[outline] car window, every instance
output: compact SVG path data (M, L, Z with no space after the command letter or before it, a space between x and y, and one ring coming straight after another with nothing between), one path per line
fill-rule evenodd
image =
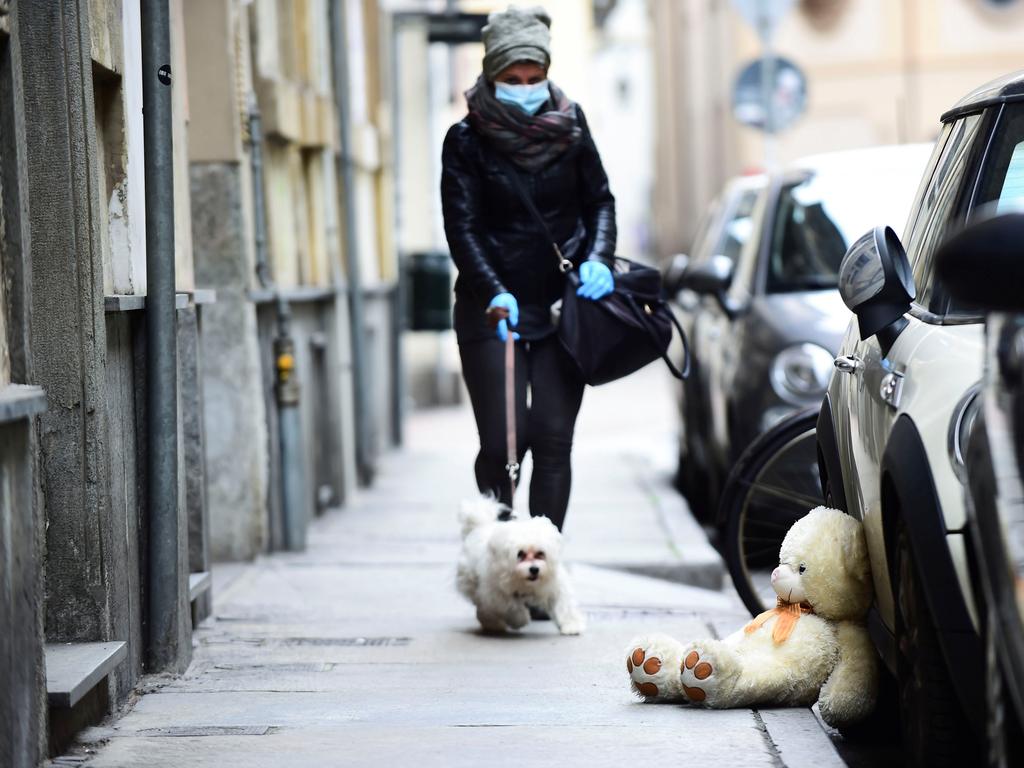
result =
M720 219L723 205L721 198L716 198L710 204L698 227L697 232L693 240L690 255L695 264L703 261L713 255L712 249L713 239L710 235Z
M722 228L718 242L714 250L716 254L724 255L734 262L739 256L752 231L752 215L757 196L757 191L753 189L742 192L728 220Z
M756 276L761 237L759 233L763 231L763 222L766 216L770 194L768 188L755 191L749 219L750 234L741 245L735 262L734 275L727 295L731 302L741 306L747 302L753 294L753 285Z
M979 208L994 205L997 212L1021 209L1024 205L1024 105L1012 104L1006 106L995 129L995 134L983 169L974 207Z
M932 311L938 311L932 301L935 291L933 261L932 256L959 215L957 209L963 198L965 176L969 175L970 150L982 116L976 114L962 118L949 128L947 138L936 163L934 172L919 202L915 219L908 227L904 241L913 272L917 295L915 303Z
M990 147L986 155L979 179L978 188L969 216L973 217L977 212L984 216L994 208L996 213L1024 209L1024 104L1010 104L1005 107L996 125ZM946 314L979 316L983 311L951 299Z
M997 201L997 212L1020 209L1024 204L1024 141L1015 144Z
M939 162L944 155L945 147L952 129L952 124L947 123L943 127L939 136L936 141L925 171L920 181L906 226L900 232L901 242L905 245L910 242L910 236L915 227L917 221L922 218L922 213L925 209L924 201L930 189L932 180Z
M849 246L865 232L878 225L900 227L906 219L920 175L921 166L905 155L896 160L864 160L854 167L847 164L830 168L823 167L805 179L787 184L781 191L773 225L768 260L766 290L770 293L828 289L837 286L839 266Z

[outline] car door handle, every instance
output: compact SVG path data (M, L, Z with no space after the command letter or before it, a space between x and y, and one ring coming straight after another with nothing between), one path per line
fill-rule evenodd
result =
M834 365L836 369L843 373L850 374L854 374L858 371L864 369L864 363L856 356L849 355L837 357L834 361Z

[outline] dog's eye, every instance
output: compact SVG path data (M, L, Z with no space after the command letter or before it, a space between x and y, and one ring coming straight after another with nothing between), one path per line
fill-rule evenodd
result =
M807 567L805 563L801 563L799 566L799 573L802 574L806 571Z
M523 561L526 557L526 553L524 551L520 550L517 555L517 557L519 561Z
M537 559L541 559L541 560L545 559L545 553L542 551L535 553L535 558Z

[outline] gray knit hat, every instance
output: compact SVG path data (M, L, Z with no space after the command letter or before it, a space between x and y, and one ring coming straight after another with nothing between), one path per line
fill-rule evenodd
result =
M485 55L483 59L483 71L487 81L494 81L498 74L512 64L522 61L534 62L547 69L550 63L550 30L551 18L545 10L539 6L527 9L510 7L506 11L491 13L488 17L488 24L482 28L482 38L485 48Z

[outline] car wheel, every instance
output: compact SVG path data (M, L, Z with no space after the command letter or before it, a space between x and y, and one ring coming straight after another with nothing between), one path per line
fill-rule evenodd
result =
M977 763L978 750L954 689L940 645L938 633L924 596L907 530L901 523L897 535L896 549L898 582L897 606L898 681L902 731L906 754L922 766L958 766Z
M777 565L782 541L794 522L822 503L820 481L816 461L815 411L806 411L789 417L756 439L747 449L733 468L723 490L719 512L725 531L721 544L734 586L746 607L754 616L775 604L776 596L771 586L770 574Z

